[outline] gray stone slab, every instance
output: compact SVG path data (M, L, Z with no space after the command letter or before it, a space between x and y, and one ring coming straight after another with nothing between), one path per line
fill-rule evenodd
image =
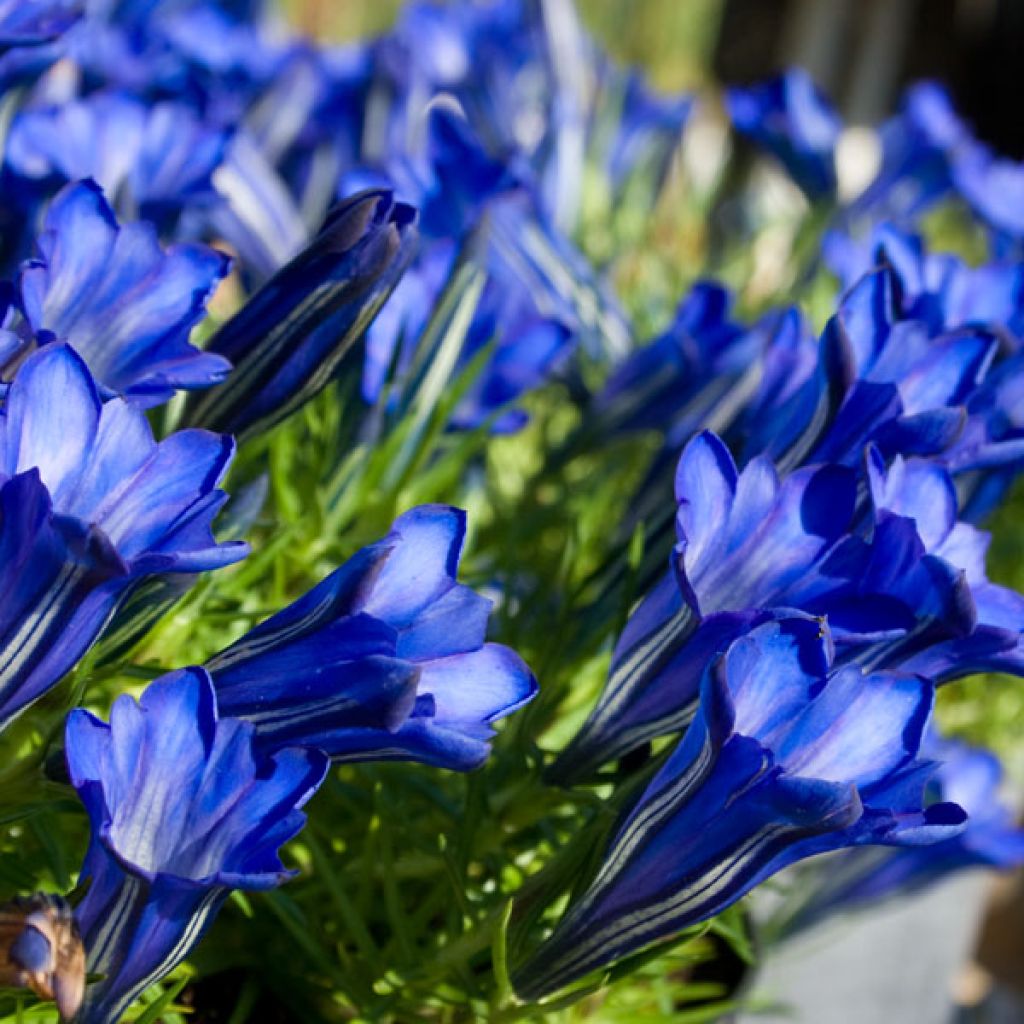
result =
M828 922L785 944L768 957L748 992L755 1001L778 1003L780 1010L742 1014L740 1024L764 1024L787 1021L796 1024L948 1024L953 1018L952 985L960 968L969 960L976 939L990 878L981 872L971 872L912 897L882 906L863 914Z

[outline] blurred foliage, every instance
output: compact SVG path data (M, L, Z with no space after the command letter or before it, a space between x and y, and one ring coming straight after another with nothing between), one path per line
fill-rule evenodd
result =
M578 6L583 21L612 56L623 63L644 67L654 85L666 91L694 88L706 81L708 59L715 40L724 0L579 0ZM387 29L394 21L401 6L400 0L281 0L289 21L320 40L341 41L375 35Z

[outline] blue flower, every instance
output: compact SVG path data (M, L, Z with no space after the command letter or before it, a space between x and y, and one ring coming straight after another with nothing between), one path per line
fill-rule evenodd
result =
M0 590L4 595L0 616L0 722L4 722L56 683L89 648L121 600L145 577L167 573L193 573L229 564L245 556L248 547L241 543L217 544L209 525L226 497L216 486L234 453L232 439L198 431L181 431L157 443L143 413L120 398L102 404L84 362L65 344L49 344L27 358L12 383L0 419Z
M951 158L960 146L970 140L970 130L956 113L948 93L938 82L922 81L911 85L904 94L899 113L881 127L882 163L876 178L852 204L851 213L886 216L904 220L914 219L952 191Z
M952 178L958 193L996 237L997 248L1019 247L1024 238L1024 214L1021 209L1024 202L1024 164L999 157L982 143L974 141L958 148L952 161Z
M509 648L484 641L491 602L455 580L465 529L465 513L446 506L421 506L401 515L386 538L360 551L298 601L259 626L208 662L222 711L255 723L259 745L271 751L285 745L315 746L337 760L413 760L459 770L473 769L487 758L493 722L517 710L537 693L537 683L521 659Z
M732 296L726 287L710 280L697 282L681 303L669 328L652 342L634 351L614 369L597 401L602 410L601 423L613 430L660 429L666 436L666 446L676 452L695 431L706 424L725 395L745 377L752 377L759 372L759 359L764 343L763 333L736 321L731 313Z
M919 677L890 674L864 675L853 666L830 673L830 639L822 624L800 619L765 624L734 643L703 677L698 715L654 780L641 795L607 849L594 879L571 903L552 934L512 976L519 995L533 1000L617 959L716 914L782 868L816 854L864 844L921 845L946 839L962 830L966 815L955 803L924 804L924 787L935 766L918 755L931 711L934 687Z
M84 0L5 0L0 1L0 47L23 46L48 42L62 34L82 16Z
M796 881L807 895L785 927L788 933L810 926L830 916L875 905L881 901L916 892L963 870L979 867L1007 870L1024 864L1024 831L1017 827L1013 810L1000 797L1003 769L995 755L953 740L943 740L931 735L925 745L925 753L940 763L925 792L929 801L951 801L963 808L969 817L961 834L929 846L847 851L823 863L821 872L797 874Z
M200 352L188 343L190 329L205 315L205 304L231 263L223 254L201 245L177 245L163 251L149 222L140 222L119 226L100 189L89 181L67 186L50 205L38 243L38 256L23 265L19 283L22 307L30 330L41 340L53 337L71 343L105 391L121 393L143 407L167 401L177 388L204 388L223 380L231 366L222 356Z
M811 201L835 196L836 182L834 151L842 126L835 110L803 69L793 68L778 77L748 88L733 88L728 91L726 101L729 115L735 127L777 158Z
M904 564L898 570L902 580L893 580L897 587L910 586L909 602L918 583L913 577L923 569L928 576L937 571L959 575L963 581L961 592L970 599L963 628L945 636L923 628L923 623L867 655L877 664L882 658L886 667L899 666L901 670L915 672L942 683L987 670L1024 676L1024 598L1012 589L995 584L987 578L985 564L990 535L957 518L958 499L955 484L945 468L929 460L895 458L887 468L877 448L869 451L866 463L876 522L884 525L891 516L912 522L926 556L913 569Z
M846 290L854 287L858 280L873 269L885 266L892 271L896 285L895 299L901 318L924 321L934 334L969 326L983 327L1005 336L1015 348L1024 329L1024 262L991 262L973 268L951 253L927 253L921 236L884 222L873 228L870 237L862 242L837 232L827 233L823 241L823 258Z
M355 346L405 270L416 246L416 210L395 200L389 189L364 191L335 206L312 243L268 281L211 339L207 349L229 359L235 368L223 384L192 402L187 415L191 423L240 434L254 434L281 420L323 389Z
M740 473L725 445L714 435L705 431L684 448L676 474L677 542L668 572L637 605L616 645L606 685L592 713L552 768L555 779L576 780L649 740L683 728L695 712L701 676L709 662L739 635L766 621L795 611L829 620L844 661L859 661L872 667L892 668L948 642L994 645L1009 656L1019 636L1003 628L1007 614L990 613L1000 632L975 636L978 611L989 591L976 576L976 562L965 577L960 552L934 544L949 505L936 505L931 489L919 508L930 520L915 521L901 502L880 500L871 536L861 535L858 474L854 468L827 463L798 469L782 480L768 459L755 456ZM943 678L958 676L968 659L953 652Z
M827 337L827 343L841 351L843 339L854 342L854 350L874 347L879 352L857 370L868 381L889 380L901 393L901 406L882 411L888 422L875 426L876 436L889 452L932 453L958 478L967 518L977 521L994 507L1024 462L1024 421L1020 418L1021 335L1024 330L1024 263L998 261L971 268L952 254L928 254L920 237L883 223L865 244L835 233L825 239L826 259L844 282L854 282ZM803 394L807 407L789 423L809 420L809 407L826 408L819 390L805 380ZM903 404L909 392L956 408L919 408L915 414ZM772 417L771 406L763 404L751 413L755 427L750 437L768 439L763 428L758 432L756 420ZM873 265L887 268L884 275L859 276ZM840 378L844 357L836 356L832 379ZM849 398L864 397L863 384L849 390Z
M888 457L895 454L936 455L951 447L962 433L966 417L965 405L985 377L1000 345L996 335L981 328L963 327L936 336L925 321L901 320L897 309L898 281L888 267L868 273L846 294L822 334L817 365L785 399L761 405L749 421L752 429L746 440L745 453L768 453L785 469L809 462L834 461L852 465L860 463L866 445L874 441Z
M184 207L207 206L218 199L211 177L223 160L228 137L226 131L206 125L188 105L173 100L147 105L127 91L103 91L56 106L21 110L12 121L6 154L7 165L20 177L46 185L90 178L97 182L122 215L145 217L163 224L179 214Z
M713 433L705 432L693 439L683 451L676 473L677 541L670 570L636 607L616 645L604 690L585 724L555 764L557 778L577 778L653 737L683 728L694 714L701 677L708 662L735 638L769 616L763 610L782 607L821 612L831 596L848 598L865 564L867 552L851 535L857 500L856 474L843 466L802 468L781 481L769 460L755 457L740 474L725 446Z
M328 767L325 757L312 750L283 750L268 758L253 751L253 726L230 718L219 718L213 688L205 671L193 668L166 675L149 686L138 703L126 694L113 703L109 726L81 708L71 712L66 724L66 756L71 780L88 812L92 836L80 874L90 885L75 913L86 945L88 971L104 977L87 989L80 1024L113 1024L146 988L161 979L190 953L232 889L268 890L292 875L279 860L278 848L301 830L306 816L299 810L320 784Z

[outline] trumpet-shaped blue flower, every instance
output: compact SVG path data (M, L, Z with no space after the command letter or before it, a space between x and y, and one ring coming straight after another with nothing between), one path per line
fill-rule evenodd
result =
M954 803L924 804L924 785L936 766L918 755L931 710L934 687L922 678L889 674L864 675L853 666L830 673L829 633L821 624L798 619L763 625L734 643L703 677L698 715L664 766L643 793L609 845L595 877L569 907L552 934L512 976L519 995L532 999L560 988L610 962L719 913L765 879L794 862L832 850L872 844L917 846L950 838L962 830L966 814Z
M138 215L163 223L187 206L206 206L218 200L211 178L223 160L228 138L226 131L207 125L188 105L174 101L159 102L148 106L127 91L102 91L55 106L20 111L12 122L6 155L7 164L19 177L47 185L90 178L97 182L122 215Z
M710 426L723 404L734 408L737 402L729 397L738 384L740 392L749 392L750 384L743 388L742 379L757 380L764 333L736 321L730 311L732 297L727 288L713 281L698 281L680 304L670 328L652 342L633 352L612 372L598 400L602 410L602 423L615 430L659 429L666 434L666 446L675 452L700 426Z
M235 367L223 385L194 400L187 415L192 423L237 433L254 433L280 421L324 388L360 339L401 276L413 254L417 238L415 209L394 199L390 189L370 189L335 206L312 243L268 281L210 340L209 350L227 358Z
M731 88L727 94L727 109L735 128L777 158L811 201L834 196L836 188L835 147L842 125L833 107L802 68L793 68L778 77L748 88Z
M779 607L821 609L822 598L831 593L848 594L865 561L865 552L850 534L856 509L856 476L851 470L835 465L800 470L781 481L768 459L755 458L740 474L725 445L712 433L699 434L683 451L676 474L677 541L670 570L635 609L617 643L605 687L592 713L554 767L558 778L576 778L654 737L683 727L694 714L701 677L709 661L739 635L765 619L764 609Z
M168 674L148 687L138 703L126 694L113 703L109 726L81 708L70 713L66 728L66 754L70 778L88 812L92 832L81 875L90 885L75 914L86 945L89 972L103 977L88 988L79 1020L84 1024L114 1024L132 1001L181 962L199 940L232 889L269 889L292 875L279 860L278 848L302 829L306 817L299 809L322 782L328 761L316 751L291 749L267 757L253 750L253 726L231 718L218 718L215 694L206 672L194 668Z
M992 583L986 576L985 561L990 535L957 518L957 490L950 476L941 465L923 459L895 459L887 468L877 448L868 454L868 478L877 521L893 515L911 521L927 555L920 565L934 571L938 560L947 567L946 572L960 574L970 597L968 628L953 635L937 635L920 627L868 654L877 663L881 656L887 666L898 665L904 670L916 672L941 683L984 671L1000 671L1024 676L1024 598L1014 590ZM904 582L913 587L915 570L903 565Z
M232 439L198 431L182 431L157 443L142 412L119 398L102 404L84 362L65 344L49 344L27 358L11 384L0 419L0 581L4 599L0 613L0 719L5 722L58 681L87 650L123 597L144 577L168 573L191 573L223 566L244 557L248 547L241 543L217 544L209 525L226 497L216 486L234 453Z
M920 358L918 375L957 382L949 356L958 353L965 373L948 399L964 408L947 410L934 409L918 422L942 427L936 438L942 463L958 477L967 517L976 521L994 506L1024 462L1024 422L1020 414L1020 338L1024 324L1024 263L995 262L971 268L952 254L928 254L920 237L883 223L864 244L836 234L826 240L826 258L843 281L854 281L873 264L888 268L893 289L893 306L899 318L884 345L899 344L906 354L911 349L903 339L912 332ZM889 422L881 435L883 442L914 452L914 433L906 433L907 419ZM973 358L967 334L972 329L977 339ZM936 351L928 354L925 340L932 335ZM887 372L899 387L892 365ZM855 282L850 298L863 287ZM951 337L961 338L954 348L949 345ZM986 335L999 341L985 343ZM932 397L943 397L933 388Z
M904 93L899 113L881 127L882 157L881 166L874 180L852 205L852 213L907 220L915 218L952 191L951 159L960 146L970 140L970 129L957 115L948 92L938 82L923 81L912 84Z
M924 321L900 319L896 305L898 288L894 273L885 268L869 272L845 295L822 335L817 365L785 401L760 407L745 446L748 453L767 452L786 469L808 462L832 461L858 465L867 444L874 442L887 454L937 454L949 449L960 436L967 418L966 404L987 374L1000 342L989 330L965 327L936 336Z
M204 316L206 302L230 266L227 256L201 245L177 245L163 250L150 223L140 222L119 226L100 189L89 181L67 186L50 205L38 243L38 256L23 265L19 282L22 309L33 335L43 341L54 337L72 344L104 391L121 393L144 407L168 400L177 388L203 388L223 380L231 366L222 356L200 352L188 343L189 330Z
M787 609L828 618L845 660L858 659L873 666L890 667L933 644L970 637L977 618L971 586L960 569L923 544L913 517L880 513L870 538L859 533L858 474L850 467L828 464L798 469L781 481L770 461L759 455L739 473L728 450L713 433L697 435L682 453L676 475L677 539L670 570L636 606L615 648L607 682L592 713L553 767L557 779L576 779L655 737L683 728L695 712L701 676L708 663L736 637ZM1004 648L1012 641L1009 632L998 634ZM919 528L931 538L927 522Z
M868 240L860 241L837 232L828 233L823 242L824 259L846 290L852 288L860 278L875 268L886 266L894 273L896 287L895 301L901 318L924 321L935 334L967 326L979 326L1007 335L1008 343L1015 347L1024 327L1024 263L994 262L971 267L951 253L927 253L921 236L888 223L875 226Z
M1024 832L1016 825L1014 813L1001 797L1002 767L996 755L959 742L929 737L925 747L926 753L940 763L926 790L926 797L933 802L950 801L964 808L968 816L964 830L956 836L928 846L870 850L864 849L843 852L824 862L821 871L797 877L802 889L811 893L785 927L788 933L813 925L834 914L866 908L881 901L919 891L958 872L977 867L1008 870L1024 863Z
M459 770L476 768L487 756L494 723L534 697L538 686L528 668L511 649L484 640L491 602L455 580L465 529L465 513L447 506L421 506L401 515L386 538L360 551L297 602L257 627L208 663L222 711L255 723L259 745L272 750L286 744L318 747L337 760L414 760Z
M1018 247L1024 238L1024 214L1021 209L1024 198L1024 164L999 157L983 144L974 140L958 148L952 162L952 177L958 193L994 235L999 249Z

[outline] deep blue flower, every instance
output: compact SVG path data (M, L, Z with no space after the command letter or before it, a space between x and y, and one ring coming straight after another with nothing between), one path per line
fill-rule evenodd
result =
M886 266L893 272L896 288L895 299L901 318L925 321L935 334L967 326L984 327L1007 336L1008 343L1016 347L1024 326L1024 262L992 262L973 267L951 253L928 253L920 235L884 222L873 228L869 238L861 241L837 232L827 233L823 241L823 256L828 266L837 276L844 289L851 289L862 276L876 268Z
M952 161L952 178L958 193L996 237L997 249L1016 249L1018 256L1020 244L1024 239L1024 164L1000 157L983 144L972 140L970 144L959 147Z
M217 544L209 525L226 497L216 486L234 453L232 439L199 431L182 431L156 443L143 412L119 398L103 403L83 361L65 344L49 344L27 358L11 385L0 418L0 593L0 723L9 718L56 683L89 648L121 600L145 577L167 573L193 573L229 564L245 556L247 545L240 543Z
M107 393L118 392L144 407L168 400L178 388L204 388L223 380L231 365L219 355L200 352L188 343L189 331L204 316L206 302L229 268L229 258L202 245L177 245L163 250L150 223L140 222L119 226L100 189L90 181L68 185L51 203L37 244L38 255L24 264L19 281L21 304L30 332L43 343L52 338L69 342L87 363L93 376Z
M272 751L285 744L318 747L337 760L413 760L460 770L475 768L487 757L494 723L534 697L538 687L526 664L509 648L484 641L491 602L455 580L465 529L465 513L447 506L421 506L401 515L386 538L360 551L298 601L257 627L208 663L222 711L255 723L259 746Z
M821 336L817 365L784 400L761 406L750 420L751 431L746 439L745 453L767 452L785 469L808 462L835 461L853 465L860 464L866 444L875 442L887 454L938 454L951 447L961 434L967 417L965 405L984 378L999 348L999 337L984 328L962 327L936 336L925 321L900 319L897 303L898 282L888 266L865 275L845 294Z
M518 993L529 1000L553 991L614 960L717 914L781 868L816 854L864 844L921 845L946 839L962 830L966 815L955 803L924 804L924 785L936 766L918 755L931 711L934 687L919 677L890 674L864 675L853 666L830 673L830 638L822 624L799 619L764 625L734 643L703 677L698 715L666 763L639 799L609 845L594 880L571 903L552 934L512 976Z
M730 88L726 98L729 115L736 128L778 159L811 201L834 196L836 188L835 148L842 126L836 111L802 68L792 68L782 75L748 88Z
M912 84L904 93L899 113L881 127L882 161L876 178L851 205L852 213L908 220L914 219L952 191L951 158L960 146L970 139L970 128L957 116L947 89L937 82L923 81Z
M71 712L66 725L66 756L71 780L88 812L92 837L80 874L90 885L75 913L86 945L89 972L104 976L88 988L80 1024L116 1024L124 1010L146 989L183 961L207 928L232 889L268 890L292 875L279 860L278 848L302 829L306 816L299 810L323 780L328 761L316 751L291 749L267 757L253 750L253 726L231 718L219 718L213 688L204 670L193 668L166 675L149 686L138 703L126 694L113 703L109 726L81 708Z
M921 237L883 223L864 244L836 233L825 240L826 259L843 281L855 283L840 308L843 332L832 331L828 342L876 336L875 348L892 347L896 360L878 355L870 368L863 364L858 373L870 380L888 377L905 395L911 374L919 379L914 389L936 401L951 402L961 408L921 410L916 423L935 432L916 430L904 415L883 425L878 437L889 451L932 451L958 479L966 518L977 521L993 508L1024 463L1024 422L1021 418L1021 336L1024 328L1024 263L996 261L972 268L952 254L927 254ZM887 268L885 278L859 276L873 265ZM764 405L753 412L755 418L771 415L770 407ZM907 371L907 355L917 362L916 370ZM805 401L813 394L813 385L804 384ZM833 379L841 378L840 358Z
M659 429L666 435L666 446L675 452L700 427L721 430L731 422L716 423L716 412L723 404L735 408L736 399L727 397L746 378L755 382L760 373L759 358L765 343L761 332L735 320L731 311L732 297L728 289L714 281L698 281L680 303L671 326L652 342L634 351L613 370L598 400L602 424L613 430ZM749 393L751 384L740 388L741 393Z
M208 125L186 104L169 100L148 105L126 91L100 91L56 106L21 110L12 121L6 154L7 165L20 177L48 185L89 178L97 182L122 216L143 216L163 223L187 206L206 206L219 200L211 178L223 160L228 138L226 131Z
M605 688L589 718L555 765L559 778L577 778L653 737L682 728L694 714L701 676L710 660L738 636L767 617L764 609L782 607L820 610L823 596L849 593L864 564L866 553L851 535L857 499L856 474L842 466L823 466L799 470L781 481L768 459L754 458L740 474L727 449L715 435L705 432L693 439L683 451L676 474L677 541L670 570L636 607L615 647Z
M676 474L677 540L669 571L637 605L616 645L606 685L592 713L553 767L553 776L562 780L579 778L647 741L685 727L695 711L700 680L707 664L735 638L762 622L793 610L828 619L844 661L858 660L873 667L893 668L912 657L924 657L935 644L984 643L1010 655L1019 636L1003 628L984 639L972 631L988 591L973 566L966 577L962 553L934 541L953 530L944 520L949 505L932 507L933 493L917 509L943 523L914 519L892 490L881 497L870 537L859 532L862 513L857 471L834 463L800 468L781 480L770 461L759 455L739 473L728 450L714 434L704 432L684 448ZM944 678L962 675L967 658L951 653ZM992 611L993 628L1005 622Z
M403 273L414 252L417 238L415 209L394 199L390 190L378 189L360 193L334 207L314 241L275 275L210 339L208 350L228 358L235 368L223 385L194 400L187 415L192 423L241 434L260 432L288 415L324 388L361 337Z
M940 763L926 790L926 798L935 802L950 801L964 808L968 816L964 830L959 835L928 846L870 850L866 849L846 851L821 864L822 871L795 876L805 896L800 902L798 912L785 924L788 933L813 925L835 914L870 907L881 901L919 891L958 872L978 867L1008 870L1024 864L1024 832L1016 824L1014 812L1001 798L1002 766L995 755L956 741L932 737L925 743L925 753Z
M63 33L83 15L84 0L1 0L0 5L0 48L4 47L48 42Z
M968 628L953 635L936 635L919 626L866 655L875 662L917 673L942 683L987 670L1024 675L1024 598L1014 590L991 582L987 577L985 564L990 534L957 519L958 499L955 484L944 467L929 460L895 458L887 468L876 448L868 453L868 476L877 522L882 523L892 515L911 521L927 556L921 564L929 572L943 564L947 573L959 573L970 596ZM913 574L919 570L903 565L898 570L907 584L914 586Z

